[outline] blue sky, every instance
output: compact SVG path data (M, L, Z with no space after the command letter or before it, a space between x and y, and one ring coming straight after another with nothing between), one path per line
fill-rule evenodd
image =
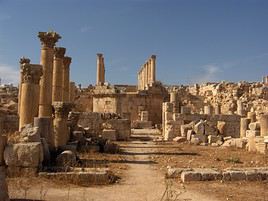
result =
M40 43L36 33L40 31L54 30L63 37L56 45L68 48L66 55L73 57L71 68L71 79L85 86L95 83L96 67L96 52L104 53L106 68L106 80L113 84L137 84L137 73L140 67L151 54L157 54L157 79L166 84L187 84L221 80L234 81L244 80L253 81L259 81L263 75L268 74L268 0L262 0L0 0L0 76L4 82L17 82L19 69L18 61L21 56L28 56L34 64L40 62Z

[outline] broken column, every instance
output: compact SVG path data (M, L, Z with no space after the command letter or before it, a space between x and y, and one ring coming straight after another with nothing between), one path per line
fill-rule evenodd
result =
M237 115L243 116L244 114L245 116L244 112L245 114L243 103L241 100L237 100Z
M251 121L251 123L255 122L256 120L256 114L253 110L252 112L248 112L247 115L247 119L248 117Z
M53 102L53 106L55 113L54 119L53 121L54 133L52 136L51 143L52 141L52 147L56 149L67 144L68 141L70 136L69 135L69 131L67 125L68 114L69 114L72 105L70 103L58 102Z
M76 91L75 93L76 89L75 82L70 82L69 89L70 91L69 96L69 100L70 102L74 102L75 99L75 95Z
M63 60L66 49L62 47L55 47L54 50L55 50L54 57L53 70L52 89L52 102L58 101L62 101L63 93L63 69L64 67Z
M215 107L215 115L217 115L221 114L221 108L219 104L216 104Z
M19 61L20 65L20 79L19 86L18 101L18 114L19 116L20 106L21 92L22 75L22 71L21 69L23 64L26 64L24 63L28 64L30 63L30 59L28 58L23 57L21 58L20 59L20 63Z
M248 127L250 123L250 119L248 118L241 118L240 121L240 138L246 137L246 132L248 129Z
M262 116L261 114L260 121L260 135L263 136L268 136L268 114L263 114Z
M61 38L60 35L55 32L39 32L38 36L40 39L42 47L41 50L41 59L40 63L43 67L43 75L40 84L40 92L39 113L39 117L51 117L52 111L52 106L51 108L52 102L52 76L54 49L55 43Z
M39 101L39 94L40 90L39 82L42 75L42 66L40 65L28 64L23 64L22 69L22 73L21 94L21 105L20 112L19 117L20 115L19 125L19 129L20 131L22 127L27 124L33 123L35 115L36 116L37 116Z
M69 102L69 95L70 91L69 87L70 83L70 65L72 60L71 57L64 57L63 60L63 67L64 65L62 74L63 76L62 83L62 87L63 91L62 92L62 101L65 102Z
M152 55L150 60L151 64L151 69L150 67L151 73L150 72L151 75L151 80L150 80L152 84L155 83L156 79L156 55Z
M100 53L98 53L97 56L97 72L96 85L103 85L104 83L104 79L102 79L106 76L104 76L103 61L103 55Z

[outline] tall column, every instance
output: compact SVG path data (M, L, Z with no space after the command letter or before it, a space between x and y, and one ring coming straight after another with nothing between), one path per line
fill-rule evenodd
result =
M68 115L71 109L72 104L68 103L60 102L53 102L53 106L55 113L54 119L53 122L54 132L52 136L51 143L52 141L52 148L56 148L56 149L67 144L68 141L70 136L69 137L69 132L67 124Z
M52 102L58 101L62 101L63 93L63 69L64 67L63 60L66 49L62 47L55 47L54 50L54 57L53 70L52 89Z
M101 60L102 58L101 63L102 68L101 75L101 79L102 83L105 83L105 69L104 58L102 54L102 56Z
M248 118L241 118L240 121L240 138L246 137L246 130L248 130L248 127L250 123L250 119Z
M97 74L96 81L96 85L102 85L103 83L102 76L103 78L102 73L102 55L103 54L99 53L97 55Z
M243 103L241 100L237 100L237 115L243 116L244 114L245 116L244 112L245 114Z
M42 47L41 48L41 59L40 63L43 67L43 75L40 84L40 92L39 113L39 117L50 117L52 113L52 105L51 107L52 101L52 76L54 49L55 43L61 38L60 35L55 32L39 32L38 36L40 39Z
M150 60L151 64L151 83L155 83L156 79L156 55L152 55Z
M19 62L20 64L20 75L19 86L18 101L18 114L19 116L20 108L21 92L22 74L22 65L24 64L28 64L30 63L30 59L28 58L22 57Z
M210 105L206 105L205 107L204 105L204 114L211 115L212 115L212 110L211 112L212 109Z
M70 65L72 60L71 57L64 57L63 60L63 67L64 65L62 75L63 75L62 84L62 90L63 88L62 95L62 101L65 102L69 102L69 92L70 76Z
M42 73L42 66L40 65L28 64L23 64L22 69L22 75L21 92L20 115L19 113L20 118L19 123L19 130L21 130L21 128L27 124L33 123L35 115L37 117L39 98L39 87L40 89L39 83Z

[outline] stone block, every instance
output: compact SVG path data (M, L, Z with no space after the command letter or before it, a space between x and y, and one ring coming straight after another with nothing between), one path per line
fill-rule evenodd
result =
M191 144L198 145L201 143L200 139L196 137L194 136L196 135L192 135L191 139L190 143L191 141Z
M67 151L64 151L60 154L57 156L56 161L57 166L62 167L67 167L74 166L76 163L76 157L75 153L69 150L65 150Z
M206 135L201 134L197 134L196 133L195 138L197 138L201 141L199 142L207 143L208 141L208 139Z
M102 138L108 140L112 141L116 141L116 130L112 129L104 129L102 132Z
M25 143L30 142L39 142L41 141L40 136L40 129L37 127L33 127L32 124L29 124L25 125L22 129L22 130L20 134L20 142L27 142Z
M186 137L182 137L178 136L174 138L173 137L173 141L179 143L185 142L186 141Z
M182 182L198 181L201 181L202 180L202 176L200 172L190 171L183 171L181 174L181 178Z
M218 141L222 141L222 137L221 136L209 135L208 138L208 142L209 144L216 143Z
M256 143L256 149L258 153L265 154L267 153L267 144L263 142L260 142Z
M183 172L190 171L194 170L191 168L174 168L168 167L167 169L166 178L176 178L181 177L181 173Z
M30 143L23 143L13 144L7 145L4 151L4 158L5 162L8 166L21 167L39 167L43 160L43 150L42 146L40 142L34 142Z

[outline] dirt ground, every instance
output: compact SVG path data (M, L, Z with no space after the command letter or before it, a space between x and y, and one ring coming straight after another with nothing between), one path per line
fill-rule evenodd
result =
M165 178L166 167L216 167L220 169L231 167L262 167L267 166L267 157L263 155L250 153L237 149L230 148L210 147L196 146L187 144L167 143L156 143L151 140L156 134L149 137L144 135L151 133L151 131L144 131L134 136L130 142L120 142L121 152L117 154L86 154L81 157L99 166L110 167L116 175L121 177L118 183L104 186L98 186L84 187L76 186L66 183L56 182L43 179L33 178L19 178L8 179L10 194L10 198L15 199L46 200L57 201L62 199L66 200L108 201L129 201L166 201L171 200L218 201L230 200L237 201L241 200L260 201L268 200L268 182L198 182L184 183L183 185L179 179L167 180Z

